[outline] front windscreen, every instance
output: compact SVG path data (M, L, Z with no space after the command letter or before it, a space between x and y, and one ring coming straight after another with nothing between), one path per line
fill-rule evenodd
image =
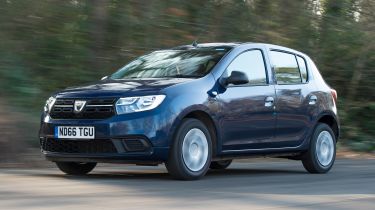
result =
M142 56L131 62L110 76L111 79L121 79L144 78L164 78L168 77L177 78L197 78L202 77L209 73L212 69L220 60L227 51L220 49L191 49L187 50L168 50L156 51L146 55Z

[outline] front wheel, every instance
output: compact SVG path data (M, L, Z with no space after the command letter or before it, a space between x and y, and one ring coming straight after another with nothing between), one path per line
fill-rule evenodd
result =
M84 175L90 172L94 169L97 164L98 163L88 163L70 162L56 162L57 167L63 172L69 175Z
M331 128L326 124L321 123L316 126L310 142L310 146L309 150L305 155L302 160L303 165L306 170L311 173L327 173L332 167L334 163L336 154L336 141L335 136Z
M176 132L174 140L173 145L170 152L168 161L166 162L166 166L168 171L174 178L184 180L191 180L198 179L205 175L209 168L211 160L211 154L212 148L211 137L209 131L205 125L200 121L196 119L191 119L189 118L184 120L181 125Z

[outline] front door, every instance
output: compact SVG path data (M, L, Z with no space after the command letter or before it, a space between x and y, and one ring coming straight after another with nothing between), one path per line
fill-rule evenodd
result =
M240 71L246 73L250 83L243 85L230 85L221 92L218 96L218 100L221 105L221 110L220 129L222 140L222 151L238 151L252 149L266 148L272 140L274 136L276 118L274 114L274 109L275 91L274 86L268 84L266 69L264 62L263 52L258 49L254 49L242 53L234 59L225 72L226 76L230 75L232 71Z

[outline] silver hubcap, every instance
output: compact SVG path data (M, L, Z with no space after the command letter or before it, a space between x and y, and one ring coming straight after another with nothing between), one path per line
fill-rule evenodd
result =
M197 128L193 128L186 134L183 141L182 150L183 160L187 168L192 171L198 171L202 169L206 163L208 158L208 144L207 139L205 135L201 130Z
M334 154L334 145L333 138L329 132L327 131L322 131L319 135L317 140L316 147L316 152L319 163L323 166L328 166L332 161Z

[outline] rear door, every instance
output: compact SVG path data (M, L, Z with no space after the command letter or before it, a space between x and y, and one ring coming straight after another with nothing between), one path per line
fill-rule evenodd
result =
M306 63L303 57L294 54L290 52L284 51L271 50L269 55L272 63L276 81L275 90L276 88L276 101L275 105L276 109L276 126L275 143L279 147L291 147L298 146L305 139L310 124L309 107L314 104L309 104L309 100L313 100L314 98L311 94L311 84L308 84Z
M252 49L241 53L228 66L224 76L229 76L232 71L240 71L246 73L250 82L244 85L229 85L223 92L219 94L218 99L221 105L221 126L222 146L224 151L238 151L250 149L264 148L273 140L276 120L274 113L273 106L273 101L275 97L275 93L274 86L269 84L267 77L267 71L264 59L264 54L262 50L258 49Z

